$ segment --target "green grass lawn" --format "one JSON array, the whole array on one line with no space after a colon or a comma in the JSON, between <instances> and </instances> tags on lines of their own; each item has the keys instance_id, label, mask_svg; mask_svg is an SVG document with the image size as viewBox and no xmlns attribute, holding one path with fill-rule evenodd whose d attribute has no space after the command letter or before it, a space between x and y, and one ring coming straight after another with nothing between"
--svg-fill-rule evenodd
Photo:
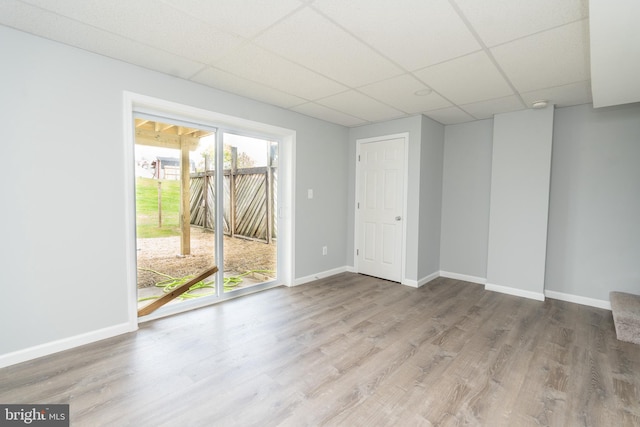
<instances>
[{"instance_id":1,"label":"green grass lawn","mask_svg":"<svg viewBox=\"0 0 640 427\"><path fill-rule=\"evenodd\" d=\"M179 217L180 195L180 181L174 180L161 180L162 214L162 227L158 228L158 180L149 178L136 177L136 209L137 237L142 238L180 236Z\"/></svg>"}]
</instances>

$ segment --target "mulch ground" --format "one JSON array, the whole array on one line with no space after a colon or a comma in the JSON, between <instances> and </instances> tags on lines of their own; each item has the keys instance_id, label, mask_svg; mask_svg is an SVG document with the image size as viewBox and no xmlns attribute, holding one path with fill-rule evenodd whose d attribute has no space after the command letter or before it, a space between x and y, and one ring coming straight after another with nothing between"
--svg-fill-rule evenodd
<instances>
[{"instance_id":1,"label":"mulch ground","mask_svg":"<svg viewBox=\"0 0 640 427\"><path fill-rule=\"evenodd\" d=\"M194 275L214 265L214 254L215 250L213 233L200 228L192 227L191 232L191 255L180 256L180 240L178 236L174 237L143 239L137 239L138 288L145 288L153 286L166 278L148 270L154 270L175 277L183 277L190 274ZM276 244L269 244L243 239L224 236L225 276L239 274L255 270L272 270L273 274L264 274L268 277L275 277L276 265Z\"/></svg>"}]
</instances>

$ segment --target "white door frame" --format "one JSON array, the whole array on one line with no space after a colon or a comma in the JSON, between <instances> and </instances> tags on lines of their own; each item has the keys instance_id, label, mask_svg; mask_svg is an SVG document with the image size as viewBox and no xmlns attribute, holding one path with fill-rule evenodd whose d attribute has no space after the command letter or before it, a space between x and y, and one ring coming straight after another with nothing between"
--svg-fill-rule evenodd
<instances>
[{"instance_id":1,"label":"white door frame","mask_svg":"<svg viewBox=\"0 0 640 427\"><path fill-rule=\"evenodd\" d=\"M279 176L278 237L278 280L273 286L285 285L293 287L295 275L295 238L295 178L295 153L296 131L219 113L130 92L123 91L123 140L125 171L125 196L126 234L127 279L129 286L129 304L128 311L129 323L137 325L140 320L137 316L137 296L136 225L134 155L135 140L134 129L134 113L144 113L156 115L164 115L217 128L221 131L237 130L250 135L269 136L279 141ZM177 305L171 310L159 310L143 318L145 321L215 303L235 296L224 296L213 301L205 299L190 301Z\"/></svg>"},{"instance_id":2,"label":"white door frame","mask_svg":"<svg viewBox=\"0 0 640 427\"><path fill-rule=\"evenodd\" d=\"M358 256L356 252L358 249L358 239L360 231L360 227L358 203L358 197L360 193L360 163L358 160L361 150L363 144L371 143L393 139L403 139L404 149L404 174L403 178L402 227L401 264L401 283L406 285L406 253L407 231L407 218L408 178L408 160L409 146L408 148L409 135L408 131L403 133L393 134L367 138L359 139L356 140L356 152L355 163L356 161L355 176L356 180L355 185L354 216L354 248L353 252L354 260L354 272L359 273Z\"/></svg>"}]
</instances>

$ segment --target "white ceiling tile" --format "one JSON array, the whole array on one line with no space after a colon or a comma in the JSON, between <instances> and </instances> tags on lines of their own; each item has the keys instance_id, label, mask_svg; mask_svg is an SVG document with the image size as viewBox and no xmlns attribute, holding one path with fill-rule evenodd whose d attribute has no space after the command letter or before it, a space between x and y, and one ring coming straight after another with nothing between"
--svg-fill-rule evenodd
<instances>
[{"instance_id":1,"label":"white ceiling tile","mask_svg":"<svg viewBox=\"0 0 640 427\"><path fill-rule=\"evenodd\" d=\"M124 44L122 38L115 36L106 36L94 44L96 41L95 37L89 41L79 43L78 46L84 49L94 52L132 64L181 78L188 79L204 67L204 65L180 56L176 55L134 42L128 41ZM77 37L81 34L86 36L89 32L78 32Z\"/></svg>"},{"instance_id":2,"label":"white ceiling tile","mask_svg":"<svg viewBox=\"0 0 640 427\"><path fill-rule=\"evenodd\" d=\"M353 116L372 122L400 117L406 114L386 105L358 92L351 90L316 101L318 103Z\"/></svg>"},{"instance_id":3,"label":"white ceiling tile","mask_svg":"<svg viewBox=\"0 0 640 427\"><path fill-rule=\"evenodd\" d=\"M566 85L522 93L521 95L527 104L530 105L534 102L540 100L547 100L550 104L554 104L559 107L584 104L592 102L592 98L590 81L583 81Z\"/></svg>"},{"instance_id":4,"label":"white ceiling tile","mask_svg":"<svg viewBox=\"0 0 640 427\"><path fill-rule=\"evenodd\" d=\"M214 26L222 31L240 35L249 39L267 28L302 5L299 0L280 0L276 1L252 0L217 0L213 1L191 0L161 0L165 3L191 16Z\"/></svg>"},{"instance_id":5,"label":"white ceiling tile","mask_svg":"<svg viewBox=\"0 0 640 427\"><path fill-rule=\"evenodd\" d=\"M193 81L222 90L240 95L249 98L285 108L289 108L307 101L305 100L283 92L259 84L239 77L221 70L208 68L192 78Z\"/></svg>"},{"instance_id":6,"label":"white ceiling tile","mask_svg":"<svg viewBox=\"0 0 640 427\"><path fill-rule=\"evenodd\" d=\"M511 96L474 103L459 106L465 111L473 116L477 119L485 119L493 117L494 114L517 111L527 108L520 100L517 96L513 95Z\"/></svg>"},{"instance_id":7,"label":"white ceiling tile","mask_svg":"<svg viewBox=\"0 0 640 427\"><path fill-rule=\"evenodd\" d=\"M588 14L587 0L454 0L485 44L489 47L579 20L586 18Z\"/></svg>"},{"instance_id":8,"label":"white ceiling tile","mask_svg":"<svg viewBox=\"0 0 640 427\"><path fill-rule=\"evenodd\" d=\"M517 40L491 49L498 64L504 71L515 87L521 92L534 90L547 87L553 87L580 81L588 80L590 75L587 20L583 20Z\"/></svg>"},{"instance_id":9,"label":"white ceiling tile","mask_svg":"<svg viewBox=\"0 0 640 427\"><path fill-rule=\"evenodd\" d=\"M0 23L18 29L130 63L347 126L352 126L423 112L444 123L457 123L519 108L513 86L527 103L542 98L561 107L591 102L588 23L585 0L487 0L480 3L467 0L398 0L391 2L379 0L283 0L271 3L260 0L219 0L208 2L193 0L73 0L0 0ZM433 94L420 98L413 94L426 86L435 89ZM491 57L479 46L478 34L490 48Z\"/></svg>"},{"instance_id":10,"label":"white ceiling tile","mask_svg":"<svg viewBox=\"0 0 640 427\"><path fill-rule=\"evenodd\" d=\"M111 33L45 10L19 2L8 3L3 1L0 7L0 23L18 28L36 35L52 39L95 53L174 76L184 78L188 78L204 67L202 64L168 52L144 45ZM5 6L10 6L10 10L4 10Z\"/></svg>"},{"instance_id":11,"label":"white ceiling tile","mask_svg":"<svg viewBox=\"0 0 640 427\"><path fill-rule=\"evenodd\" d=\"M434 92L426 96L417 96L414 92L428 88L425 85L412 76L406 74L389 79L359 88L358 90L384 103L404 112L411 114L418 113L423 111L451 106L451 103Z\"/></svg>"},{"instance_id":12,"label":"white ceiling tile","mask_svg":"<svg viewBox=\"0 0 640 427\"><path fill-rule=\"evenodd\" d=\"M484 51L475 53L440 64L425 68L413 73L425 83L456 104L464 104L507 96L514 92Z\"/></svg>"},{"instance_id":13,"label":"white ceiling tile","mask_svg":"<svg viewBox=\"0 0 640 427\"><path fill-rule=\"evenodd\" d=\"M474 118L460 109L456 107L447 108L424 112L423 114L444 125L463 123L475 120Z\"/></svg>"},{"instance_id":14,"label":"white ceiling tile","mask_svg":"<svg viewBox=\"0 0 640 427\"><path fill-rule=\"evenodd\" d=\"M216 63L216 67L245 78L309 100L325 97L347 90L345 86L296 64L286 60L274 54L252 44L246 44L241 48L236 50L220 62Z\"/></svg>"},{"instance_id":15,"label":"white ceiling tile","mask_svg":"<svg viewBox=\"0 0 640 427\"><path fill-rule=\"evenodd\" d=\"M385 1L357 0L315 0L313 6L355 35L406 69L411 71L451 59L480 49L480 45L447 0L407 0Z\"/></svg>"},{"instance_id":16,"label":"white ceiling tile","mask_svg":"<svg viewBox=\"0 0 640 427\"><path fill-rule=\"evenodd\" d=\"M99 0L66 0L62 2L53 2L45 0L23 0L37 6L92 26L153 47L205 63L210 63L238 45L243 41L240 37L225 33L206 23L199 21L164 4L153 0L138 0L134 2L125 0L111 0L107 2Z\"/></svg>"},{"instance_id":17,"label":"white ceiling tile","mask_svg":"<svg viewBox=\"0 0 640 427\"><path fill-rule=\"evenodd\" d=\"M332 109L315 103L306 103L292 108L292 110L312 117L349 127L361 125L366 123L366 121Z\"/></svg>"},{"instance_id":18,"label":"white ceiling tile","mask_svg":"<svg viewBox=\"0 0 640 427\"><path fill-rule=\"evenodd\" d=\"M336 80L348 86L355 87L363 85L401 74L401 70L392 63L317 13L309 9L304 9L294 14L254 39L256 43L284 57Z\"/></svg>"}]
</instances>

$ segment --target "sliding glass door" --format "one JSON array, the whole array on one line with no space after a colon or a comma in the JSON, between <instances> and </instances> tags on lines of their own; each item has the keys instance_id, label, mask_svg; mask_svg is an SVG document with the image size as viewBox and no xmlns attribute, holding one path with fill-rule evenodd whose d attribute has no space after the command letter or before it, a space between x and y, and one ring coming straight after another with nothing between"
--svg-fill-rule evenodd
<instances>
[{"instance_id":1,"label":"sliding glass door","mask_svg":"<svg viewBox=\"0 0 640 427\"><path fill-rule=\"evenodd\" d=\"M136 258L139 314L147 315L150 305L164 304L157 310L170 311L178 304L202 305L195 301L223 299L267 287L276 282L278 269L278 161L279 143L274 140L175 119L139 114L134 118L135 148L136 222ZM219 271L194 282L202 273L216 266ZM164 303L171 296L171 301Z\"/></svg>"}]
</instances>

